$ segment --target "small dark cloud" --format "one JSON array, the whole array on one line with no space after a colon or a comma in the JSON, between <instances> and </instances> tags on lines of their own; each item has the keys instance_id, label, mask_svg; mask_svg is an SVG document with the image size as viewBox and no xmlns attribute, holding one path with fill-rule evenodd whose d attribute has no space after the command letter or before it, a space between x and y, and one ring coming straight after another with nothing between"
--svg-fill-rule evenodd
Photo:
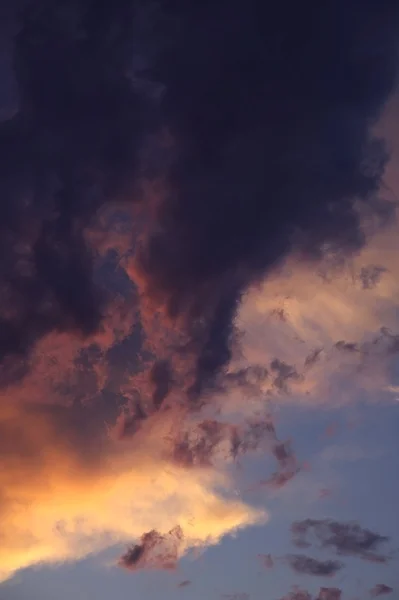
<instances>
[{"instance_id":1,"label":"small dark cloud","mask_svg":"<svg viewBox=\"0 0 399 600\"><path fill-rule=\"evenodd\" d=\"M242 389L246 389L249 391L254 391L258 392L261 384L267 380L269 376L269 372L264 366L258 365L249 365L251 366L235 371L233 371L223 375L222 382L225 389L235 388Z\"/></svg>"},{"instance_id":2,"label":"small dark cloud","mask_svg":"<svg viewBox=\"0 0 399 600\"><path fill-rule=\"evenodd\" d=\"M126 552L119 560L119 565L130 570L149 569L165 569L169 570L175 568L178 560L180 546L183 538L183 533L180 527L176 527L167 534L163 535L154 530L144 534L141 538L140 543L130 547Z\"/></svg>"},{"instance_id":3,"label":"small dark cloud","mask_svg":"<svg viewBox=\"0 0 399 600\"><path fill-rule=\"evenodd\" d=\"M273 375L273 384L276 389L281 392L285 392L290 382L298 380L300 376L294 366L288 364L276 358L270 363L270 368Z\"/></svg>"},{"instance_id":4,"label":"small dark cloud","mask_svg":"<svg viewBox=\"0 0 399 600\"><path fill-rule=\"evenodd\" d=\"M360 280L362 284L363 289L372 289L376 287L380 281L383 275L387 271L384 267L376 265L371 265L362 268L359 275Z\"/></svg>"},{"instance_id":5,"label":"small dark cloud","mask_svg":"<svg viewBox=\"0 0 399 600\"><path fill-rule=\"evenodd\" d=\"M341 600L342 592L339 588L327 587L321 587L319 591L318 595L315 600Z\"/></svg>"},{"instance_id":6,"label":"small dark cloud","mask_svg":"<svg viewBox=\"0 0 399 600\"><path fill-rule=\"evenodd\" d=\"M269 441L271 453L277 463L277 470L269 477L260 481L249 489L253 489L266 486L270 488L278 489L284 486L300 472L301 468L296 456L291 446L291 441L286 441L282 442L278 437L273 421L269 418L253 423L253 428L248 428L242 438L237 438L235 446L236 454L240 451L244 452L258 447L262 440Z\"/></svg>"},{"instance_id":7,"label":"small dark cloud","mask_svg":"<svg viewBox=\"0 0 399 600\"><path fill-rule=\"evenodd\" d=\"M178 584L178 588L184 588L190 586L192 584L191 580L183 580Z\"/></svg>"},{"instance_id":8,"label":"small dark cloud","mask_svg":"<svg viewBox=\"0 0 399 600\"><path fill-rule=\"evenodd\" d=\"M282 308L275 308L271 313L271 315L281 322L286 322L287 320L287 316L285 310Z\"/></svg>"},{"instance_id":9,"label":"small dark cloud","mask_svg":"<svg viewBox=\"0 0 399 600\"><path fill-rule=\"evenodd\" d=\"M309 353L309 354L305 359L304 366L309 368L310 367L316 363L320 358L321 353L323 352L323 348L318 348Z\"/></svg>"},{"instance_id":10,"label":"small dark cloud","mask_svg":"<svg viewBox=\"0 0 399 600\"><path fill-rule=\"evenodd\" d=\"M254 419L250 422L246 423L245 427L240 429L236 428L232 430L232 454L235 458L240 454L244 454L249 451L253 451L259 448L259 447L264 440L271 442L273 444L278 441L274 425L272 419L269 417L263 417L258 419Z\"/></svg>"},{"instance_id":11,"label":"small dark cloud","mask_svg":"<svg viewBox=\"0 0 399 600\"><path fill-rule=\"evenodd\" d=\"M312 596L311 595L308 591L299 589L295 589L282 598L281 600L312 600Z\"/></svg>"},{"instance_id":12,"label":"small dark cloud","mask_svg":"<svg viewBox=\"0 0 399 600\"><path fill-rule=\"evenodd\" d=\"M152 398L154 407L157 411L165 399L168 395L171 389L173 381L172 380L172 370L171 366L167 360L157 360L151 367L149 375L149 381L152 388Z\"/></svg>"},{"instance_id":13,"label":"small dark cloud","mask_svg":"<svg viewBox=\"0 0 399 600\"><path fill-rule=\"evenodd\" d=\"M272 448L272 452L277 462L278 470L273 474L269 480L265 482L268 485L275 488L280 488L290 481L300 470L300 467L297 459L291 447L291 443L289 441L283 442L278 441L276 435L276 442Z\"/></svg>"},{"instance_id":14,"label":"small dark cloud","mask_svg":"<svg viewBox=\"0 0 399 600\"><path fill-rule=\"evenodd\" d=\"M380 547L384 545L389 541L389 537L378 534L362 527L358 524L353 522L343 523L327 519L322 520L306 519L306 520L294 522L291 528L294 544L300 547L308 547L313 543L319 544L324 548L328 548L334 550L337 554L347 556L354 556L368 561L377 562L388 562L389 556L380 553Z\"/></svg>"},{"instance_id":15,"label":"small dark cloud","mask_svg":"<svg viewBox=\"0 0 399 600\"><path fill-rule=\"evenodd\" d=\"M212 462L215 452L222 441L230 438L231 427L224 423L214 420L209 419L201 422L191 431L178 433L176 438L172 442L172 447L171 456L172 460L178 464L186 467L199 466L209 466Z\"/></svg>"},{"instance_id":16,"label":"small dark cloud","mask_svg":"<svg viewBox=\"0 0 399 600\"><path fill-rule=\"evenodd\" d=\"M302 574L318 576L330 576L334 575L343 568L343 564L340 562L332 560L320 560L304 555L293 554L285 556L290 567L296 572Z\"/></svg>"},{"instance_id":17,"label":"small dark cloud","mask_svg":"<svg viewBox=\"0 0 399 600\"><path fill-rule=\"evenodd\" d=\"M359 348L358 344L350 342L346 342L341 340L336 343L335 346L339 351L349 352L350 353L359 352Z\"/></svg>"},{"instance_id":18,"label":"small dark cloud","mask_svg":"<svg viewBox=\"0 0 399 600\"><path fill-rule=\"evenodd\" d=\"M385 584L376 584L370 591L370 595L374 597L389 594L393 592L393 588Z\"/></svg>"},{"instance_id":19,"label":"small dark cloud","mask_svg":"<svg viewBox=\"0 0 399 600\"><path fill-rule=\"evenodd\" d=\"M295 589L280 600L341 600L342 592L339 588L325 587L321 587L317 595L313 599L311 593L305 590L302 590L294 586Z\"/></svg>"}]
</instances>

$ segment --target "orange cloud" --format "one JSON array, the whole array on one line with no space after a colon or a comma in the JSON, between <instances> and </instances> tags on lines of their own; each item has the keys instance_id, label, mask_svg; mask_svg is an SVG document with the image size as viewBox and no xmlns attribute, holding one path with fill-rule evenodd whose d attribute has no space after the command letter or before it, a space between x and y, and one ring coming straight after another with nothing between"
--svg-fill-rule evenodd
<instances>
[{"instance_id":1,"label":"orange cloud","mask_svg":"<svg viewBox=\"0 0 399 600\"><path fill-rule=\"evenodd\" d=\"M1 433L0 510L2 525L0 550L1 578L7 578L19 569L36 564L75 560L118 543L131 543L146 531L155 530L165 533L179 525L184 533L179 555L194 546L217 543L223 535L265 518L265 514L245 505L233 497L232 483L223 472L210 469L186 470L167 461L161 440L166 439L171 422L168 418L154 419L130 442L118 442L86 429L87 425L82 414L71 415L71 410L1 405L0 428ZM78 431L74 415L79 421Z\"/></svg>"}]
</instances>

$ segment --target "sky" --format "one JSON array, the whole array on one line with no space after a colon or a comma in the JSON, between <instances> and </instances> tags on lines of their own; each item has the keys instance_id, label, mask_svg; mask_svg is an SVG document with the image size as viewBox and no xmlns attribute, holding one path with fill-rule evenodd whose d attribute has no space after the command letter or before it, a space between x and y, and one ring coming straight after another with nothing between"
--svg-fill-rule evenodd
<instances>
[{"instance_id":1,"label":"sky","mask_svg":"<svg viewBox=\"0 0 399 600\"><path fill-rule=\"evenodd\" d=\"M0 11L0 600L145 600L265 600L362 600L380 597L399 600L398 442L399 422L399 271L398 252L399 142L399 4L391 0L310 0L265 4L257 1L123 0L9 0Z\"/></svg>"}]
</instances>

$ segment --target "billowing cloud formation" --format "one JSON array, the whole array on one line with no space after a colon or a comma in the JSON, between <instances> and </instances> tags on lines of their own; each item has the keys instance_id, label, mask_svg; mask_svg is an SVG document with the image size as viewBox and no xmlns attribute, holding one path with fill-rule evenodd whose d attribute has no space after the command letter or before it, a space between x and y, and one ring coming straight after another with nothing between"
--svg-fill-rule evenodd
<instances>
[{"instance_id":1,"label":"billowing cloud formation","mask_svg":"<svg viewBox=\"0 0 399 600\"><path fill-rule=\"evenodd\" d=\"M235 368L242 369L249 365L261 365L268 370L260 386L265 394L283 396L296 402L326 403L333 400L335 404L346 403L360 390L371 398L378 392L385 392L387 399L392 396L393 388L389 387L389 372L399 348L397 334L398 326L396 307L398 272L396 256L398 227L395 218L393 224L370 238L367 245L350 261L334 264L335 257L325 259L318 270L309 267L294 255L260 287L254 288L245 296L236 320L241 342L240 354L234 357ZM371 264L384 265L385 272L372 288L364 289L360 273ZM281 365L277 373L276 364Z\"/></svg>"},{"instance_id":2,"label":"billowing cloud formation","mask_svg":"<svg viewBox=\"0 0 399 600\"><path fill-rule=\"evenodd\" d=\"M294 522L291 527L294 544L300 547L309 547L314 541L325 548L334 550L337 554L347 556L355 556L362 559L375 562L386 562L390 556L379 552L381 546L385 545L389 541L389 537L381 535L370 530L363 528L357 523L342 523L327 519L322 520L312 519L306 519L306 520Z\"/></svg>"},{"instance_id":3,"label":"billowing cloud formation","mask_svg":"<svg viewBox=\"0 0 399 600\"><path fill-rule=\"evenodd\" d=\"M362 2L306 3L262 8L257 2L248 3L219 1L208 6L181 2L171 3L170 14L177 22L173 40L162 55L157 71L161 80L168 81L160 111L175 135L177 159L171 168L170 187L157 210L158 221L146 231L136 257L134 269L143 295L152 306L162 306L169 317L179 322L193 343L189 347L195 354L190 393L196 395L211 382L215 372L228 361L232 318L244 289L278 264L294 247L305 257L315 259L334 249L342 254L359 248L364 240L354 200L373 206L382 175L385 155L381 145L371 134L370 125L377 118L397 75L396 32L399 10L390 3Z\"/></svg>"},{"instance_id":4,"label":"billowing cloud formation","mask_svg":"<svg viewBox=\"0 0 399 600\"><path fill-rule=\"evenodd\" d=\"M387 153L370 128L379 117L396 79L399 7L388 0L341 0L263 7L256 1L221 0L211 3L161 0L149 10L147 2L114 1L25 0L12 6L23 9L15 38L13 61L18 104L0 125L0 293L0 461L0 561L2 578L32 564L73 560L118 543L130 545L121 562L131 568L158 564L167 545L169 565L190 547L216 542L225 534L267 517L233 497L234 484L222 463L266 444L279 467L267 484L281 486L299 471L291 445L280 441L265 408L265 397L318 389L325 365L339 357L346 364L394 354L398 337L388 327L368 341L362 334L375 330L396 289L392 243L394 228L372 236L393 212L391 204L377 199ZM352 287L344 286L349 259L359 248ZM292 332L304 341L299 364L291 340ZM277 290L289 298L289 306L273 305ZM170 551L170 532L180 532L177 542Z\"/></svg>"},{"instance_id":5,"label":"billowing cloud formation","mask_svg":"<svg viewBox=\"0 0 399 600\"><path fill-rule=\"evenodd\" d=\"M329 560L319 560L305 555L291 554L286 557L289 565L295 572L303 574L318 576L331 576L337 573L343 566L343 564L337 561Z\"/></svg>"},{"instance_id":6,"label":"billowing cloud formation","mask_svg":"<svg viewBox=\"0 0 399 600\"><path fill-rule=\"evenodd\" d=\"M118 0L105 8L100 2L26 2L15 46L14 64L19 96L18 113L0 128L0 150L8 167L1 173L2 197L6 207L2 221L2 285L5 296L1 353L24 351L49 330L78 328L87 334L98 326L102 311L101 293L93 284L91 253L84 234L96 212L107 203L122 200L131 204L144 198L140 184L144 178L164 180L164 190L154 202L141 202L140 240L131 265L147 307L164 308L168 317L178 319L194 360L188 391L196 396L227 359L232 319L242 292L296 247L307 257L319 258L327 247L347 251L357 249L364 241L354 200L370 203L380 184L386 155L369 128L378 117L395 82L397 66L397 33L399 10L394 3L369 1L335 2L321 6L311 1L302 6L260 8L257 3L219 1L199 8L196 2L161 2L149 12L141 2ZM168 128L174 143L167 161L151 136Z\"/></svg>"},{"instance_id":7,"label":"billowing cloud formation","mask_svg":"<svg viewBox=\"0 0 399 600\"><path fill-rule=\"evenodd\" d=\"M100 287L94 285L92 258L82 233L101 206L125 190L137 164L141 124L144 118L140 100L128 77L133 39L133 20L134 4L128 0L119 0L105 10L98 2L25 2L21 26L15 38L14 59L15 78L18 85L19 105L15 116L0 124L0 154L1 158L0 186L2 199L0 284L4 300L2 304L0 350L1 356L27 351L36 340L52 330L77 330L86 334L95 330L100 323L104 299Z\"/></svg>"}]
</instances>

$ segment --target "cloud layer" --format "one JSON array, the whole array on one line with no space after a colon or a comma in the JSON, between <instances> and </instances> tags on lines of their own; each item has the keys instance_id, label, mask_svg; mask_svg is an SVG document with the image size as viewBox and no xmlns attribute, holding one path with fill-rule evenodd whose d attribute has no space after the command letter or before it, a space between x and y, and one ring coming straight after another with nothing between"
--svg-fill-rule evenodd
<instances>
[{"instance_id":1,"label":"cloud layer","mask_svg":"<svg viewBox=\"0 0 399 600\"><path fill-rule=\"evenodd\" d=\"M266 5L238 0L203 3L162 0L158 3L27 0L10 6L13 75L19 101L0 124L0 295L0 454L1 578L30 565L73 560L123 542L129 548L120 560L124 567L170 566L191 547L218 542L224 534L267 519L267 512L248 506L235 495L230 463L243 453L265 448L277 463L277 471L265 484L281 487L300 469L292 447L279 439L266 401L270 398L328 398L331 388L347 393L348 375L357 372L357 385L379 389L387 385L386 366L399 348L393 299L397 294L395 203L381 193L388 152L373 129L397 80L399 7L388 0L344 0ZM378 556L371 544L362 554ZM339 598L329 591L319 598Z\"/></svg>"}]
</instances>

